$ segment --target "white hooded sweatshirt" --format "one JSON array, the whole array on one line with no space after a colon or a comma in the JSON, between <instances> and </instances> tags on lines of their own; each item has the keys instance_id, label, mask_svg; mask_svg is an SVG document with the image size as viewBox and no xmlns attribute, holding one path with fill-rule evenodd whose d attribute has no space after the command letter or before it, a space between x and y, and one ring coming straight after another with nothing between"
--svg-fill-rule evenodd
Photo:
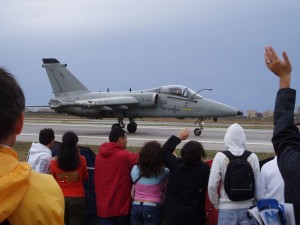
<instances>
[{"instance_id":1,"label":"white hooded sweatshirt","mask_svg":"<svg viewBox=\"0 0 300 225\"><path fill-rule=\"evenodd\" d=\"M32 145L29 151L28 156L28 162L34 171L41 173L48 174L50 173L50 166L52 157L52 153L50 149L46 146L42 144L38 143L32 143Z\"/></svg>"},{"instance_id":2,"label":"white hooded sweatshirt","mask_svg":"<svg viewBox=\"0 0 300 225\"><path fill-rule=\"evenodd\" d=\"M211 169L208 186L208 192L210 200L216 208L223 209L237 209L248 208L254 204L254 199L247 200L243 201L237 201L235 202L230 200L227 195L224 188L224 182L226 170L229 163L229 159L223 153L219 152L214 157ZM224 138L225 149L230 151L233 155L238 156L242 155L246 147L246 137L243 128L239 124L235 123L228 128ZM259 175L260 170L258 157L254 152L247 159L251 166L254 172L255 180L257 180ZM218 190L220 184L220 195L219 197Z\"/></svg>"},{"instance_id":3,"label":"white hooded sweatshirt","mask_svg":"<svg viewBox=\"0 0 300 225\"><path fill-rule=\"evenodd\" d=\"M259 178L256 183L256 196L257 200L264 199L273 198L277 199L280 203L284 203L284 181L278 167L277 160L277 156L275 156L274 159L266 163L262 166Z\"/></svg>"}]
</instances>

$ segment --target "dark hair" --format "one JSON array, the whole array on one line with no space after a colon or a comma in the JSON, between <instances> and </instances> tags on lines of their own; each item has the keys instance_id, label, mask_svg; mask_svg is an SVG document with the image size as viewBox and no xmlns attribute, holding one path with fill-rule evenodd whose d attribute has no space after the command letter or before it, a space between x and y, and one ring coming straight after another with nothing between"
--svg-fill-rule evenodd
<instances>
[{"instance_id":1,"label":"dark hair","mask_svg":"<svg viewBox=\"0 0 300 225\"><path fill-rule=\"evenodd\" d=\"M196 141L190 141L186 143L181 150L181 157L186 165L190 166L194 166L200 162L201 161L203 161L206 156L204 149L201 143Z\"/></svg>"},{"instance_id":2,"label":"dark hair","mask_svg":"<svg viewBox=\"0 0 300 225\"><path fill-rule=\"evenodd\" d=\"M163 168L162 153L162 149L160 144L156 141L151 141L145 143L140 152L139 157L137 164L137 165L140 170L140 174L142 174L142 176L150 178L151 177L156 177L161 173Z\"/></svg>"},{"instance_id":3,"label":"dark hair","mask_svg":"<svg viewBox=\"0 0 300 225\"><path fill-rule=\"evenodd\" d=\"M57 157L58 167L63 170L67 171L71 171L77 169L80 165L80 158L77 145L78 140L79 140L77 135L73 132L72 131L68 131L63 135L62 140L61 146L59 147Z\"/></svg>"},{"instance_id":4,"label":"dark hair","mask_svg":"<svg viewBox=\"0 0 300 225\"><path fill-rule=\"evenodd\" d=\"M39 137L39 142L44 145L48 145L53 139L54 141L55 136L54 135L54 131L50 128L47 128L40 130Z\"/></svg>"},{"instance_id":5,"label":"dark hair","mask_svg":"<svg viewBox=\"0 0 300 225\"><path fill-rule=\"evenodd\" d=\"M112 129L109 135L109 141L112 142L117 142L120 137L124 137L126 132L123 129L119 128L115 128L113 129Z\"/></svg>"},{"instance_id":6,"label":"dark hair","mask_svg":"<svg viewBox=\"0 0 300 225\"><path fill-rule=\"evenodd\" d=\"M21 88L16 80L13 75L8 72L3 68L0 68L0 141L4 140L10 135L14 132L15 127L21 115L24 111L25 107L25 99L24 94Z\"/></svg>"}]
</instances>

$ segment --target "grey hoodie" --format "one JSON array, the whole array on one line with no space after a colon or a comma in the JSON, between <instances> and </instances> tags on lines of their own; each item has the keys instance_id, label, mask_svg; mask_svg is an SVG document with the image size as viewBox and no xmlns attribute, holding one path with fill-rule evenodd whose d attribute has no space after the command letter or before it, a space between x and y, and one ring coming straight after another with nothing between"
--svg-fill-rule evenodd
<instances>
[{"instance_id":1,"label":"grey hoodie","mask_svg":"<svg viewBox=\"0 0 300 225\"><path fill-rule=\"evenodd\" d=\"M50 149L46 146L42 144L38 143L32 143L32 145L29 151L27 160L33 170L37 171L36 172L48 174L50 173L50 166L52 157L52 153Z\"/></svg>"},{"instance_id":2,"label":"grey hoodie","mask_svg":"<svg viewBox=\"0 0 300 225\"><path fill-rule=\"evenodd\" d=\"M214 204L215 208L224 209L241 209L248 208L253 205L254 205L255 199L248 200L242 201L234 202L230 200L225 192L223 184L229 160L222 152L218 152L214 158L211 169L208 186L208 194L211 202ZM239 156L243 154L246 147L246 137L243 128L239 124L235 123L228 128L224 138L225 149L230 151L234 155ZM247 159L251 166L253 170L256 181L257 180L260 172L258 156L253 152ZM218 189L220 183L220 196L218 193Z\"/></svg>"},{"instance_id":3,"label":"grey hoodie","mask_svg":"<svg viewBox=\"0 0 300 225\"><path fill-rule=\"evenodd\" d=\"M239 124L235 123L228 128L224 138L225 149L230 151L233 155L238 156L242 155L243 154L245 149L246 149L246 136L243 129Z\"/></svg>"}]
</instances>

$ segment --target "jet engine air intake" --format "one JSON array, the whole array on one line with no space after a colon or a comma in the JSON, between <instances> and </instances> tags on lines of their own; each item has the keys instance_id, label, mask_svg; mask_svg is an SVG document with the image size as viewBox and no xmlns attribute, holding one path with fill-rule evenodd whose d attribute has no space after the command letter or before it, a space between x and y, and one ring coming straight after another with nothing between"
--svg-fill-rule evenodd
<instances>
[{"instance_id":1,"label":"jet engine air intake","mask_svg":"<svg viewBox=\"0 0 300 225\"><path fill-rule=\"evenodd\" d=\"M157 106L158 98L158 94L156 93L144 93L138 97L139 102L139 106L142 107L155 107Z\"/></svg>"}]
</instances>

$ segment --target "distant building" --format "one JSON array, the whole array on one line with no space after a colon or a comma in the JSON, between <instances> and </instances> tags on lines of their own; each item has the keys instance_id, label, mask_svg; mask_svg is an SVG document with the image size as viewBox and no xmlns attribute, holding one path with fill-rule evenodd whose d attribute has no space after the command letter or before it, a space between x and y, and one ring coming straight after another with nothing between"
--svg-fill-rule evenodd
<instances>
[{"instance_id":1,"label":"distant building","mask_svg":"<svg viewBox=\"0 0 300 225\"><path fill-rule=\"evenodd\" d=\"M253 118L257 117L257 111L255 110L247 110L247 117L249 118Z\"/></svg>"},{"instance_id":2,"label":"distant building","mask_svg":"<svg viewBox=\"0 0 300 225\"><path fill-rule=\"evenodd\" d=\"M50 113L48 112L53 112L55 111L48 107L42 107L37 110L39 112Z\"/></svg>"},{"instance_id":3,"label":"distant building","mask_svg":"<svg viewBox=\"0 0 300 225\"><path fill-rule=\"evenodd\" d=\"M270 110L263 112L263 117L266 118L270 118L274 117L274 112Z\"/></svg>"},{"instance_id":4,"label":"distant building","mask_svg":"<svg viewBox=\"0 0 300 225\"><path fill-rule=\"evenodd\" d=\"M295 113L294 111L295 115L296 115L300 116L300 105L296 105L298 106L295 106Z\"/></svg>"},{"instance_id":5,"label":"distant building","mask_svg":"<svg viewBox=\"0 0 300 225\"><path fill-rule=\"evenodd\" d=\"M41 113L51 113L55 111L53 110L48 107L25 107L25 112Z\"/></svg>"},{"instance_id":6,"label":"distant building","mask_svg":"<svg viewBox=\"0 0 300 225\"><path fill-rule=\"evenodd\" d=\"M300 118L300 105L299 105L295 106L295 108L294 115L296 120L299 120Z\"/></svg>"},{"instance_id":7,"label":"distant building","mask_svg":"<svg viewBox=\"0 0 300 225\"><path fill-rule=\"evenodd\" d=\"M258 112L256 114L257 119L258 118L263 118L264 117L263 114L264 113Z\"/></svg>"}]
</instances>

